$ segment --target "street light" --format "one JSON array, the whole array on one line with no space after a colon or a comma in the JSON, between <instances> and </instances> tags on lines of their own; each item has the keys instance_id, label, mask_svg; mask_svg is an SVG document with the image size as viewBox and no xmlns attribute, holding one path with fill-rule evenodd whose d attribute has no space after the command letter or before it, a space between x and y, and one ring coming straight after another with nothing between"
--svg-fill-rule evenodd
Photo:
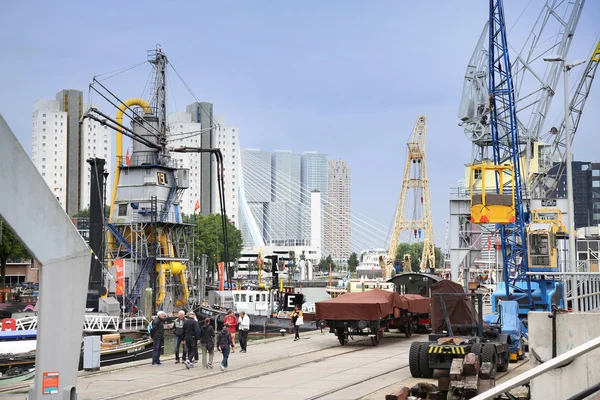
<instances>
[{"instance_id":1,"label":"street light","mask_svg":"<svg viewBox=\"0 0 600 400\"><path fill-rule=\"evenodd\" d=\"M572 171L571 136L569 128L569 110L568 87L568 73L570 69L585 62L585 60L579 60L572 64L567 64L564 58L557 56L544 57L544 61L551 62L562 62L564 77L564 116L566 143L567 191L568 203L569 237L569 256L570 272L577 272L576 261L575 231L574 210L574 203ZM577 279L574 274L571 279L572 291L572 308L574 312L578 312L577 285Z\"/></svg>"}]
</instances>

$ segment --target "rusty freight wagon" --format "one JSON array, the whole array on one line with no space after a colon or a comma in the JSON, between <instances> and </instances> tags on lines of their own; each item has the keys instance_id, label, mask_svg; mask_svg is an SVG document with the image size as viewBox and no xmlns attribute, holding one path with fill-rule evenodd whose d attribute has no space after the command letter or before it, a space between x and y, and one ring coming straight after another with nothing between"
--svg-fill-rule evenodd
<instances>
[{"instance_id":1,"label":"rusty freight wagon","mask_svg":"<svg viewBox=\"0 0 600 400\"><path fill-rule=\"evenodd\" d=\"M412 335L413 327L418 323L419 315L428 314L430 300L419 295L403 295L393 292L376 289L366 292L346 293L336 298L316 303L316 316L319 328L329 327L329 331L337 336L341 345L347 344L349 339L355 336L369 336L373 345L377 345L387 330L392 329L401 329L408 338Z\"/></svg>"}]
</instances>

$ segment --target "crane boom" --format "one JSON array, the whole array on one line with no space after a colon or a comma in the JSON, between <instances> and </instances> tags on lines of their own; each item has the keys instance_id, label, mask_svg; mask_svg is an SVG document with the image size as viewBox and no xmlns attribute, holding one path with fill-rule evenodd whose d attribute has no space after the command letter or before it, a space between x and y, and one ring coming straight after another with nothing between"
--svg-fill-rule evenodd
<instances>
[{"instance_id":1,"label":"crane boom","mask_svg":"<svg viewBox=\"0 0 600 400\"><path fill-rule=\"evenodd\" d=\"M563 121L559 129L553 128L545 135L540 139L544 142L551 143L551 151L545 160L540 162L540 170L538 174L535 174L532 180L532 191L537 197L546 198L555 190L559 180L553 177L560 177L565 167L566 149L565 121ZM586 65L585 69L574 93L569 106L570 130L570 140L572 142L578 127L585 104L590 92L593 81L600 62L600 42L599 40ZM550 177L549 174L558 160L558 165Z\"/></svg>"}]
</instances>

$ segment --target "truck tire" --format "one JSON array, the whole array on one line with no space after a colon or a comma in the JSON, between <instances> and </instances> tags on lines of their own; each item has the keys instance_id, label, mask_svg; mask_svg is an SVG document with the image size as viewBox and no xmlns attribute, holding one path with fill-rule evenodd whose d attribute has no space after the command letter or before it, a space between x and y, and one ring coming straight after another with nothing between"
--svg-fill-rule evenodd
<instances>
[{"instance_id":1,"label":"truck tire","mask_svg":"<svg viewBox=\"0 0 600 400\"><path fill-rule=\"evenodd\" d=\"M481 356L482 350L482 346L480 343L476 343L471 346L471 350L470 352L474 354L478 357L481 366L482 361Z\"/></svg>"},{"instance_id":2,"label":"truck tire","mask_svg":"<svg viewBox=\"0 0 600 400\"><path fill-rule=\"evenodd\" d=\"M343 346L348 342L347 338L346 334L347 335L346 331L343 329L338 328L336 331L336 334L338 338L340 344Z\"/></svg>"},{"instance_id":3,"label":"truck tire","mask_svg":"<svg viewBox=\"0 0 600 400\"><path fill-rule=\"evenodd\" d=\"M427 344L423 344L419 350L419 366L421 374L421 377L426 378L432 378L434 373L434 369L430 368L429 363L429 353L428 355L429 347Z\"/></svg>"},{"instance_id":4,"label":"truck tire","mask_svg":"<svg viewBox=\"0 0 600 400\"><path fill-rule=\"evenodd\" d=\"M419 364L419 360L420 350L422 343L418 342L412 342L409 353L409 367L411 374L413 378L420 378L421 374Z\"/></svg>"},{"instance_id":5,"label":"truck tire","mask_svg":"<svg viewBox=\"0 0 600 400\"><path fill-rule=\"evenodd\" d=\"M510 361L510 353L507 351L503 352L505 353L500 354L500 357L502 361L503 362L499 364L497 368L498 372L507 372Z\"/></svg>"},{"instance_id":6,"label":"truck tire","mask_svg":"<svg viewBox=\"0 0 600 400\"><path fill-rule=\"evenodd\" d=\"M405 334L406 338L410 338L412 335L412 327L411 322L408 322L406 325L405 330Z\"/></svg>"},{"instance_id":7,"label":"truck tire","mask_svg":"<svg viewBox=\"0 0 600 400\"><path fill-rule=\"evenodd\" d=\"M486 362L490 362L492 365L490 375L493 379L495 377L498 367L498 357L495 346L492 344L485 344L482 351L481 358L482 363Z\"/></svg>"}]
</instances>

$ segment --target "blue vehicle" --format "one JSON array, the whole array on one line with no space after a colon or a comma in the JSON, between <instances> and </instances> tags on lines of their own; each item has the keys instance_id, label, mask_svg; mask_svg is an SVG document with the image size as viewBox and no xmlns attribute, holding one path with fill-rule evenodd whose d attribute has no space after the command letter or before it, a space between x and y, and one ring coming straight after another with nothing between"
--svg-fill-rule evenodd
<instances>
[{"instance_id":1,"label":"blue vehicle","mask_svg":"<svg viewBox=\"0 0 600 400\"><path fill-rule=\"evenodd\" d=\"M519 316L519 302L512 300L510 301L500 301L498 304L499 311L485 316L484 320L488 325L497 326L501 329L501 333L509 336L508 349L510 361L515 362L524 359L525 355L525 340L527 340L527 330Z\"/></svg>"}]
</instances>

